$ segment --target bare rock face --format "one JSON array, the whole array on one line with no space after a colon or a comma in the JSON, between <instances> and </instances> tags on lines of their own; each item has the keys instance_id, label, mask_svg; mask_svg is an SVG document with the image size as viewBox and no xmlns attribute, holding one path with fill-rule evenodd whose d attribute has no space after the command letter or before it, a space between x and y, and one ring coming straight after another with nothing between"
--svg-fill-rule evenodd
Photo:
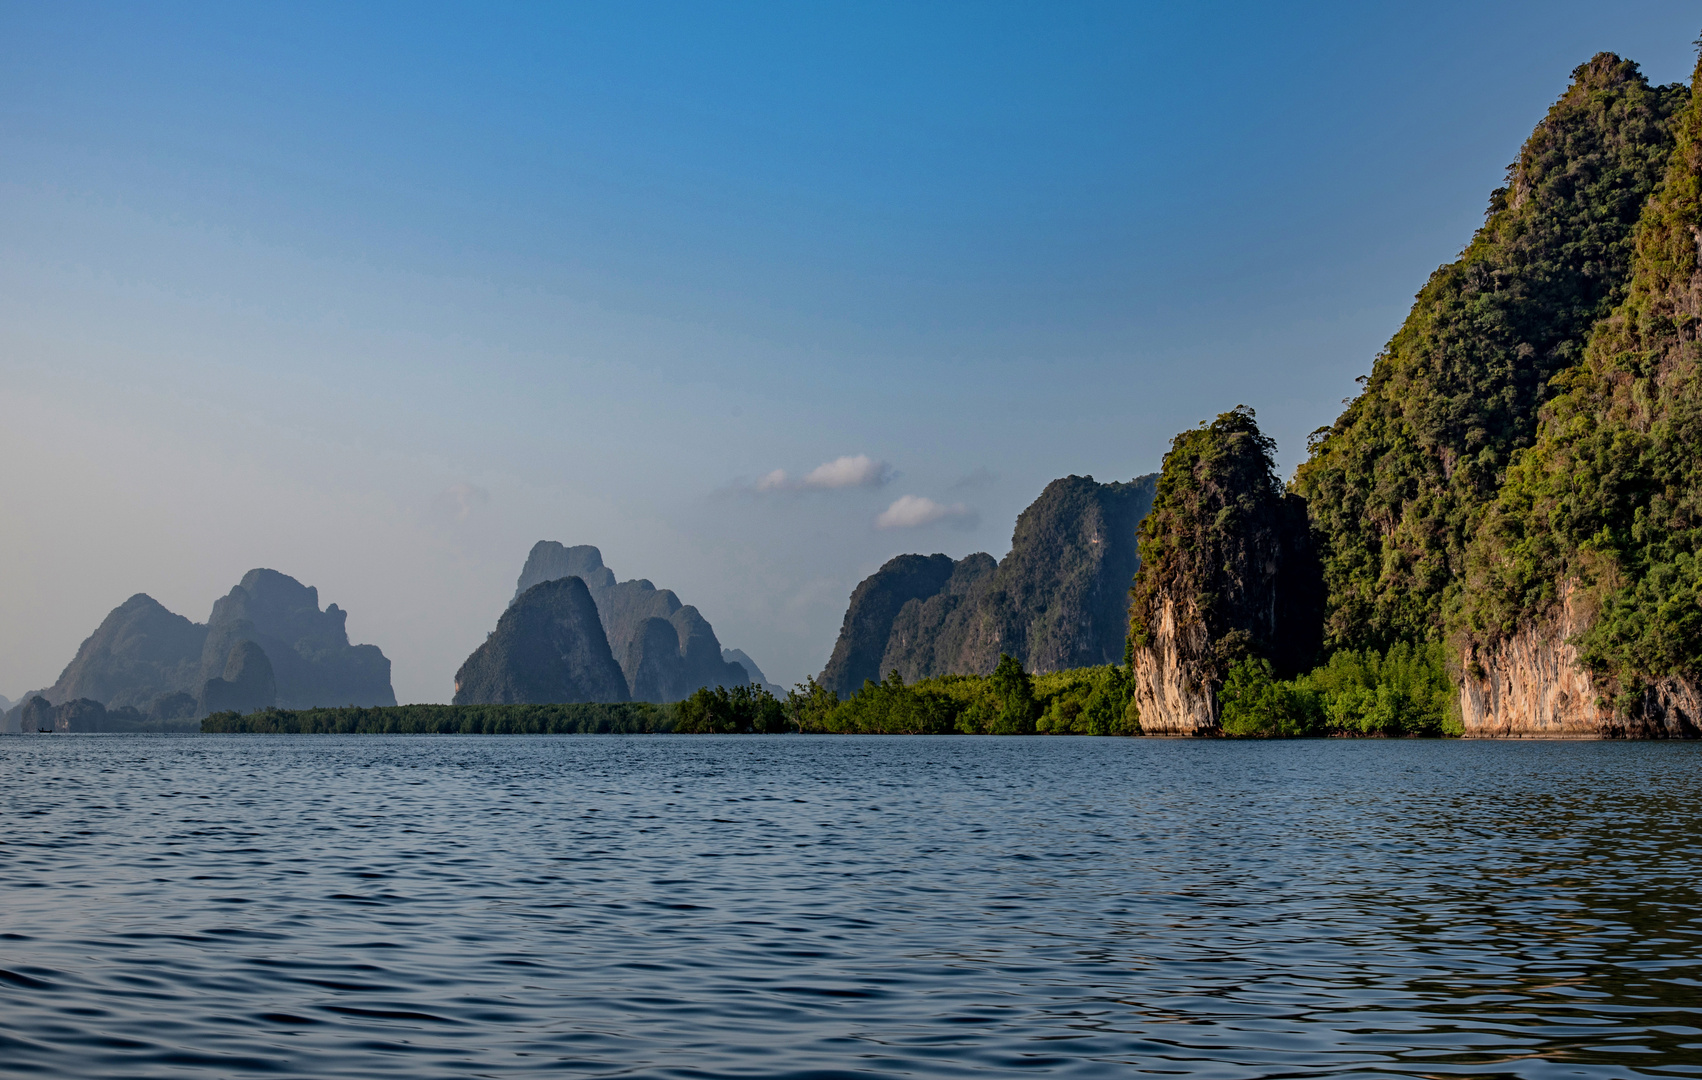
<instances>
[{"instance_id":1,"label":"bare rock face","mask_svg":"<svg viewBox=\"0 0 1702 1080\"><path fill-rule=\"evenodd\" d=\"M1631 716L1619 713L1581 663L1571 640L1586 629L1570 589L1566 589L1559 613L1543 625L1527 627L1484 653L1467 653L1463 666L1461 704L1465 738L1595 739L1600 738L1694 738L1702 734L1702 695L1689 680L1670 675L1650 683Z\"/></svg>"},{"instance_id":2,"label":"bare rock face","mask_svg":"<svg viewBox=\"0 0 1702 1080\"><path fill-rule=\"evenodd\" d=\"M683 605L676 594L641 578L618 583L613 572L603 564L599 548L589 545L566 546L554 541L539 541L531 550L517 582L516 600L535 585L572 576L582 580L594 603L608 643L621 669L632 701L677 702L704 686L737 686L751 680L740 665L724 661L713 629L694 606ZM652 623L666 622L674 635L671 648L664 633Z\"/></svg>"},{"instance_id":3,"label":"bare rock face","mask_svg":"<svg viewBox=\"0 0 1702 1080\"><path fill-rule=\"evenodd\" d=\"M226 711L245 713L274 706L277 702L278 694L274 669L262 647L253 641L244 639L237 642L230 648L221 676L206 680L199 693L197 713L203 715Z\"/></svg>"},{"instance_id":4,"label":"bare rock face","mask_svg":"<svg viewBox=\"0 0 1702 1080\"><path fill-rule=\"evenodd\" d=\"M1179 618L1177 601L1165 596L1159 604L1159 615L1151 644L1132 650L1134 696L1143 733L1163 735L1202 735L1216 733L1221 725L1212 674L1198 660L1209 653L1202 620L1190 617Z\"/></svg>"},{"instance_id":5,"label":"bare rock face","mask_svg":"<svg viewBox=\"0 0 1702 1080\"><path fill-rule=\"evenodd\" d=\"M582 578L568 577L533 585L503 614L491 635L467 660L456 674L454 704L506 704L594 702L620 702L631 700L626 681L611 652L594 602Z\"/></svg>"}]
</instances>

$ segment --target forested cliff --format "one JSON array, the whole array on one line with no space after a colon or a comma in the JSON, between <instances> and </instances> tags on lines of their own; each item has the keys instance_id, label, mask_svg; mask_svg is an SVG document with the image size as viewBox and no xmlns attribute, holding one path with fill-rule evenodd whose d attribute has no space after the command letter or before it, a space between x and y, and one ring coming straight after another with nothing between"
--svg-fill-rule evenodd
<instances>
[{"instance_id":1,"label":"forested cliff","mask_svg":"<svg viewBox=\"0 0 1702 1080\"><path fill-rule=\"evenodd\" d=\"M1178 734L1206 733L1219 727L1217 688L1235 664L1257 657L1285 676L1297 673L1314 658L1319 620L1319 586L1303 500L1285 492L1272 464L1273 441L1259 432L1252 409L1240 407L1177 437L1164 460L1151 510L1139 526L1140 565L1129 610L1129 640L1135 699L1145 731Z\"/></svg>"},{"instance_id":2,"label":"forested cliff","mask_svg":"<svg viewBox=\"0 0 1702 1080\"><path fill-rule=\"evenodd\" d=\"M1633 259L1632 233L1643 206L1664 173L1673 148L1672 121L1689 96L1683 86L1651 87L1634 64L1604 53L1574 71L1572 83L1533 132L1490 200L1486 220L1458 259L1434 272L1405 321L1373 366L1363 391L1330 428L1315 434L1309 458L1297 471L1293 489L1306 499L1319 543L1328 594L1325 634L1330 647L1385 648L1397 641L1441 640L1449 598L1463 583L1464 553L1515 452L1531 445L1552 376L1580 362L1591 327L1624 297Z\"/></svg>"},{"instance_id":3,"label":"forested cliff","mask_svg":"<svg viewBox=\"0 0 1702 1080\"><path fill-rule=\"evenodd\" d=\"M1702 468L1694 454L1702 428L1696 333L1702 313L1699 116L1691 86L1652 86L1631 62L1604 52L1580 67L1491 196L1485 222L1456 261L1437 269L1338 421L1316 433L1286 495L1245 448L1260 439L1248 410L1242 432L1229 414L1175 441L1144 536L1131 616L1131 649L1143 730L1269 734L1326 732L1593 736L1698 734L1702 661ZM1316 612L1283 622L1281 573L1320 581ZM1279 494L1309 522L1310 544L1276 542Z\"/></svg>"},{"instance_id":4,"label":"forested cliff","mask_svg":"<svg viewBox=\"0 0 1702 1080\"><path fill-rule=\"evenodd\" d=\"M1564 733L1696 736L1702 721L1702 571L1702 402L1702 272L1702 104L1693 90L1676 126L1676 145L1659 189L1646 205L1636 230L1630 284L1621 303L1595 327L1581 364L1555 379L1532 447L1517 456L1468 552L1468 576L1453 626L1463 650L1463 702L1468 730L1516 734L1523 728Z\"/></svg>"}]
</instances>

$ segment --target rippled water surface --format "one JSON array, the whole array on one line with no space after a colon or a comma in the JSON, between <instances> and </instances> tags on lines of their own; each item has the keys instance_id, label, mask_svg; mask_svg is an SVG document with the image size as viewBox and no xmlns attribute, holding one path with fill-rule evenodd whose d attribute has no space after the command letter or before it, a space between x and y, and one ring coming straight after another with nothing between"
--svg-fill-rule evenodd
<instances>
[{"instance_id":1,"label":"rippled water surface","mask_svg":"<svg viewBox=\"0 0 1702 1080\"><path fill-rule=\"evenodd\" d=\"M276 1077L1042 1075L1626 1077L1702 1075L1701 746L1664 744L1413 742L1230 743L1131 739L574 737L535 738L50 736L0 739L0 1074L79 1076Z\"/></svg>"}]
</instances>

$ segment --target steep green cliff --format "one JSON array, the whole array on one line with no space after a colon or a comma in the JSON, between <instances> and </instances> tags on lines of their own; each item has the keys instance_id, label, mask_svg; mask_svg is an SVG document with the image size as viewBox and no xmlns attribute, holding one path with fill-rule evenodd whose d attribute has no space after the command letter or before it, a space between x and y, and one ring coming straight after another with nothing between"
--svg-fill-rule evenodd
<instances>
[{"instance_id":1,"label":"steep green cliff","mask_svg":"<svg viewBox=\"0 0 1702 1080\"><path fill-rule=\"evenodd\" d=\"M1219 721L1217 692L1233 665L1252 657L1269 662L1279 674L1295 674L1314 660L1318 638L1320 590L1303 500L1285 491L1273 468L1274 442L1258 429L1252 409L1242 406L1175 438L1164 460L1151 510L1140 525L1140 568L1134 579L1129 612L1129 645L1136 704L1144 731L1193 734L1215 730Z\"/></svg>"},{"instance_id":2,"label":"steep green cliff","mask_svg":"<svg viewBox=\"0 0 1702 1080\"><path fill-rule=\"evenodd\" d=\"M1702 669L1702 319L1702 100L1693 93L1676 129L1676 145L1659 191L1649 202L1636 229L1630 286L1622 303L1596 327L1582 364L1557 379L1532 448L1517 455L1487 521L1469 550L1469 579L1454 620L1466 652L1469 689L1481 691L1485 716L1506 713L1520 677L1521 651L1547 643L1587 677L1571 696L1599 699L1570 704L1565 718L1588 724L1592 706L1604 714L1597 721L1625 734L1696 734L1702 722L1696 688Z\"/></svg>"},{"instance_id":3,"label":"steep green cliff","mask_svg":"<svg viewBox=\"0 0 1702 1080\"><path fill-rule=\"evenodd\" d=\"M1309 460L1297 471L1294 489L1308 500L1328 591L1325 638L1329 648L1385 648L1395 641L1439 641L1449 600L1460 588L1467 550L1514 454L1534 441L1539 407L1554 393L1550 378L1579 364L1591 326L1625 297L1633 256L1632 230L1673 149L1672 120L1689 96L1684 86L1654 87L1629 62L1604 52L1574 71L1572 83L1532 134L1491 199L1486 220L1458 260L1435 271L1404 324L1377 359L1363 391L1331 427L1315 432Z\"/></svg>"}]
</instances>

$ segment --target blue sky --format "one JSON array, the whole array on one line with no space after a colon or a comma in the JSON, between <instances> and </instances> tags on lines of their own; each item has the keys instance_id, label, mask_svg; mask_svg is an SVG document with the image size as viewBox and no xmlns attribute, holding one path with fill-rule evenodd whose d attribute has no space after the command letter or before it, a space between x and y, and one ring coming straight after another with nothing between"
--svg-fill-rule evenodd
<instances>
[{"instance_id":1,"label":"blue sky","mask_svg":"<svg viewBox=\"0 0 1702 1080\"><path fill-rule=\"evenodd\" d=\"M1431 270L1462 248L1520 143L1584 59L1612 49L1661 82L1688 79L1702 18L1691 4L1106 4L0 5L0 554L0 694L47 685L106 611L139 590L198 620L253 565L290 572L349 610L351 635L386 649L402 700L446 700L454 670L493 625L534 540L597 544L616 573L673 588L781 682L820 671L853 585L894 553L1007 551L1013 518L1050 479L1074 472L1120 480L1154 469L1175 432L1241 402L1254 406L1291 470L1310 430L1333 419Z\"/></svg>"}]
</instances>

